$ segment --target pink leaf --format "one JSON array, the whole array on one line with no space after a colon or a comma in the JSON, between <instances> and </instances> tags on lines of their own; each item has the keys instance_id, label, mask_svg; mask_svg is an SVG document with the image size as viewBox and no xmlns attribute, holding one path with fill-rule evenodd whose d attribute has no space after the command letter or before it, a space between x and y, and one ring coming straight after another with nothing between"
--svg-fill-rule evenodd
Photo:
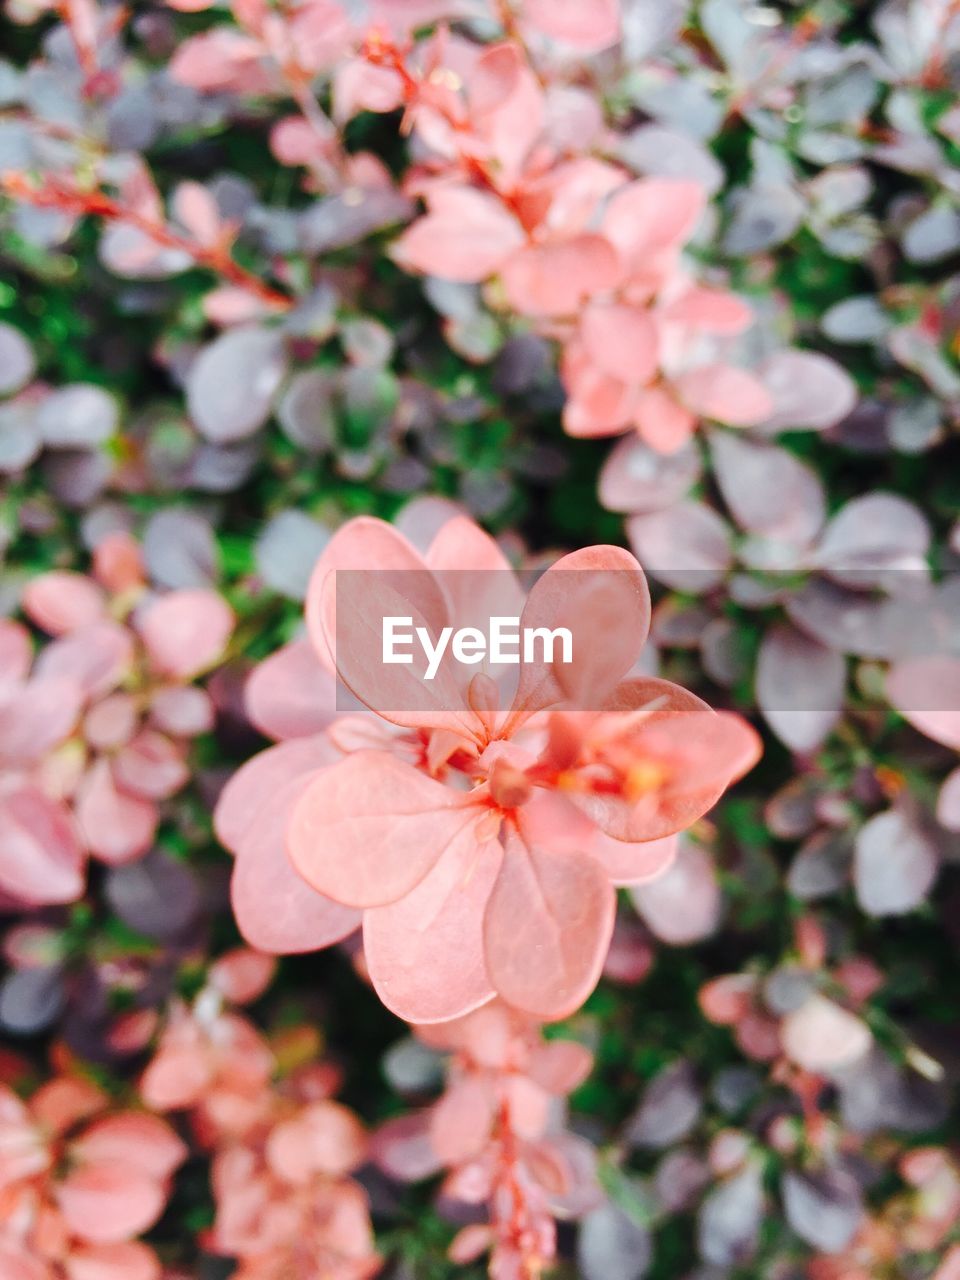
<instances>
[{"instance_id":1,"label":"pink leaf","mask_svg":"<svg viewBox=\"0 0 960 1280\"><path fill-rule=\"evenodd\" d=\"M621 548L599 545L575 551L559 559L541 576L531 590L521 616L521 628L567 628L571 637L571 661L522 663L512 713L526 716L546 706L566 701L582 709L598 708L623 676L633 667L646 641L650 620L650 596L644 575L633 556Z\"/></svg>"},{"instance_id":2,"label":"pink leaf","mask_svg":"<svg viewBox=\"0 0 960 1280\"><path fill-rule=\"evenodd\" d=\"M209 983L233 1004L248 1004L259 998L266 991L276 974L277 964L273 956L244 947L237 947L219 957L209 968Z\"/></svg>"},{"instance_id":3,"label":"pink leaf","mask_svg":"<svg viewBox=\"0 0 960 1280\"><path fill-rule=\"evenodd\" d=\"M138 1234L153 1225L161 1214L166 1198L165 1190L161 1182L134 1166L110 1163L106 1164L83 1165L69 1173L56 1189L56 1198L67 1226L74 1235L89 1243L118 1243Z\"/></svg>"},{"instance_id":4,"label":"pink leaf","mask_svg":"<svg viewBox=\"0 0 960 1280\"><path fill-rule=\"evenodd\" d=\"M523 19L543 34L586 53L592 53L616 43L620 30L620 0L592 0L587 6L580 0L525 0L523 7Z\"/></svg>"},{"instance_id":5,"label":"pink leaf","mask_svg":"<svg viewBox=\"0 0 960 1280\"><path fill-rule=\"evenodd\" d=\"M161 1267L157 1256L152 1249L137 1241L73 1247L64 1264L66 1280L161 1280Z\"/></svg>"},{"instance_id":6,"label":"pink leaf","mask_svg":"<svg viewBox=\"0 0 960 1280\"><path fill-rule=\"evenodd\" d=\"M169 593L150 604L138 619L138 628L151 660L158 671L165 675L189 679L215 664L222 656L235 624L234 614L229 605L215 592L202 589L188 589Z\"/></svg>"},{"instance_id":7,"label":"pink leaf","mask_svg":"<svg viewBox=\"0 0 960 1280\"><path fill-rule=\"evenodd\" d=\"M210 192L200 183L188 180L178 183L172 198L172 210L176 219L199 244L206 246L216 246L222 237L223 226L216 202Z\"/></svg>"},{"instance_id":8,"label":"pink leaf","mask_svg":"<svg viewBox=\"0 0 960 1280\"><path fill-rule=\"evenodd\" d=\"M259 65L262 54L261 44L256 40L224 25L188 39L179 45L167 69L173 80L200 91L215 92L226 90L244 91L249 93L262 92L270 87L270 81Z\"/></svg>"},{"instance_id":9,"label":"pink leaf","mask_svg":"<svg viewBox=\"0 0 960 1280\"><path fill-rule=\"evenodd\" d=\"M215 715L214 708L209 696L205 690L190 686L172 686L155 690L150 699L150 720L163 731L178 737L192 738L213 729Z\"/></svg>"},{"instance_id":10,"label":"pink leaf","mask_svg":"<svg viewBox=\"0 0 960 1280\"><path fill-rule=\"evenodd\" d=\"M628 269L644 269L652 255L676 249L687 241L698 223L706 203L706 193L699 183L673 178L651 178L634 181L626 185L610 199L602 224L603 233L619 251Z\"/></svg>"},{"instance_id":11,"label":"pink leaf","mask_svg":"<svg viewBox=\"0 0 960 1280\"><path fill-rule=\"evenodd\" d=\"M406 270L467 283L482 281L499 271L509 257L524 243L525 237L521 226L494 196L462 187L442 187L434 190L429 197L429 212L404 232L393 246L393 257Z\"/></svg>"},{"instance_id":12,"label":"pink leaf","mask_svg":"<svg viewBox=\"0 0 960 1280\"><path fill-rule=\"evenodd\" d=\"M666 872L672 864L677 854L677 835L670 835L649 841L635 842L617 840L597 829L588 852L597 859L612 882L617 885L635 885L655 879Z\"/></svg>"},{"instance_id":13,"label":"pink leaf","mask_svg":"<svg viewBox=\"0 0 960 1280\"><path fill-rule=\"evenodd\" d=\"M245 702L248 715L255 726L268 736L280 740L318 734L335 719L337 710L337 694L336 681L330 672L320 664L313 647L307 639L292 641L257 665L248 679L245 689Z\"/></svg>"},{"instance_id":14,"label":"pink leaf","mask_svg":"<svg viewBox=\"0 0 960 1280\"><path fill-rule=\"evenodd\" d=\"M373 1136L371 1153L376 1165L390 1177L400 1181L415 1182L434 1175L443 1167L428 1136L429 1112L422 1111L403 1114L382 1124Z\"/></svg>"},{"instance_id":15,"label":"pink leaf","mask_svg":"<svg viewBox=\"0 0 960 1280\"><path fill-rule=\"evenodd\" d=\"M365 911L363 926L364 951L371 980L385 1005L405 1021L422 1024L459 1018L494 997L494 991L486 971L482 933L483 915L501 865L502 851L498 840L479 841L473 824L454 839L419 885L397 903Z\"/></svg>"},{"instance_id":16,"label":"pink leaf","mask_svg":"<svg viewBox=\"0 0 960 1280\"><path fill-rule=\"evenodd\" d=\"M724 290L699 286L692 286L660 310L660 317L666 322L721 335L740 333L752 323L754 318L751 308L739 297Z\"/></svg>"},{"instance_id":17,"label":"pink leaf","mask_svg":"<svg viewBox=\"0 0 960 1280\"><path fill-rule=\"evenodd\" d=\"M335 669L334 655L337 632L337 594L323 591L328 576L341 570L352 571L372 570L398 572L420 571L418 575L410 575L425 592L429 584L423 574L425 561L404 536L384 521L369 517L358 517L340 528L325 548L314 570L307 592L305 612L309 635L320 660L332 673ZM421 602L420 612L434 624L446 616L445 601L435 584L428 597Z\"/></svg>"},{"instance_id":18,"label":"pink leaf","mask_svg":"<svg viewBox=\"0 0 960 1280\"><path fill-rule=\"evenodd\" d=\"M16 685L25 679L29 673L32 661L32 645L29 633L23 625L3 617L0 621L0 690L9 685Z\"/></svg>"},{"instance_id":19,"label":"pink leaf","mask_svg":"<svg viewBox=\"0 0 960 1280\"><path fill-rule=\"evenodd\" d=\"M656 325L648 312L624 305L609 304L589 306L582 318L580 332L587 352L595 365L605 373L628 384L642 384L648 382L656 371L659 355L659 345Z\"/></svg>"},{"instance_id":20,"label":"pink leaf","mask_svg":"<svg viewBox=\"0 0 960 1280\"><path fill-rule=\"evenodd\" d=\"M84 886L84 857L74 824L66 810L34 786L25 784L0 794L0 889L28 904L39 905L73 902L82 895Z\"/></svg>"},{"instance_id":21,"label":"pink leaf","mask_svg":"<svg viewBox=\"0 0 960 1280\"><path fill-rule=\"evenodd\" d=\"M512 568L504 553L497 543L473 521L459 512L449 514L430 541L425 556L425 562L430 569L436 572L459 571L465 570L510 573Z\"/></svg>"},{"instance_id":22,"label":"pink leaf","mask_svg":"<svg viewBox=\"0 0 960 1280\"><path fill-rule=\"evenodd\" d=\"M684 830L710 809L731 782L749 770L760 756L762 742L748 723L733 713L686 709L678 699L640 722L622 741L641 770L635 795L610 795L585 789L570 792L570 800L611 837L629 841L648 841ZM659 686L668 691L674 687L663 681L631 681L650 694Z\"/></svg>"},{"instance_id":23,"label":"pink leaf","mask_svg":"<svg viewBox=\"0 0 960 1280\"><path fill-rule=\"evenodd\" d=\"M445 1165L454 1166L480 1156L490 1141L496 1114L496 1095L489 1082L477 1076L468 1075L454 1082L432 1109L429 1127L431 1143L438 1157Z\"/></svg>"},{"instance_id":24,"label":"pink leaf","mask_svg":"<svg viewBox=\"0 0 960 1280\"><path fill-rule=\"evenodd\" d=\"M538 1086L553 1096L562 1097L574 1091L588 1078L593 1066L593 1055L586 1046L572 1040L561 1039L545 1043L537 1048L530 1062L529 1074Z\"/></svg>"},{"instance_id":25,"label":"pink leaf","mask_svg":"<svg viewBox=\"0 0 960 1280\"><path fill-rule=\"evenodd\" d=\"M362 1162L366 1151L366 1136L362 1126L353 1113L339 1103L325 1099L311 1104L291 1119L276 1125L267 1139L266 1158L271 1170L289 1184L302 1185L318 1174L334 1177L343 1177Z\"/></svg>"},{"instance_id":26,"label":"pink leaf","mask_svg":"<svg viewBox=\"0 0 960 1280\"><path fill-rule=\"evenodd\" d=\"M749 426L762 421L769 416L773 403L762 383L751 374L733 366L718 363L697 367L679 375L675 380L676 390L688 409L700 416L733 426Z\"/></svg>"},{"instance_id":27,"label":"pink leaf","mask_svg":"<svg viewBox=\"0 0 960 1280\"><path fill-rule=\"evenodd\" d=\"M505 261L501 270L503 286L508 303L521 314L547 317L575 315L588 297L614 287L618 272L617 257L608 240L596 234L585 232L567 240L528 245Z\"/></svg>"},{"instance_id":28,"label":"pink leaf","mask_svg":"<svg viewBox=\"0 0 960 1280\"><path fill-rule=\"evenodd\" d=\"M695 416L672 395L662 387L651 387L641 392L633 405L632 416L638 434L642 441L652 449L663 454L672 455L687 446L696 426Z\"/></svg>"},{"instance_id":29,"label":"pink leaf","mask_svg":"<svg viewBox=\"0 0 960 1280\"><path fill-rule=\"evenodd\" d=\"M120 865L142 855L151 844L156 830L158 815L154 804L117 790L109 760L102 757L92 765L82 783L76 802L76 815L87 848L101 859L113 865Z\"/></svg>"},{"instance_id":30,"label":"pink leaf","mask_svg":"<svg viewBox=\"0 0 960 1280\"><path fill-rule=\"evenodd\" d=\"M101 1165L124 1165L160 1181L168 1179L187 1157L187 1148L166 1122L147 1113L125 1112L96 1120L71 1147L71 1155L86 1164Z\"/></svg>"},{"instance_id":31,"label":"pink leaf","mask_svg":"<svg viewBox=\"0 0 960 1280\"><path fill-rule=\"evenodd\" d=\"M234 853L244 844L248 831L261 813L274 802L283 785L340 761L341 755L324 736L292 739L254 755L229 779L219 797L213 816L215 832L221 843Z\"/></svg>"},{"instance_id":32,"label":"pink leaf","mask_svg":"<svg viewBox=\"0 0 960 1280\"><path fill-rule=\"evenodd\" d=\"M598 980L613 930L616 896L600 866L588 856L528 848L516 834L507 832L502 868L492 892L484 922L484 940L489 976L498 993L511 1005L544 1019L565 1018L582 1004Z\"/></svg>"},{"instance_id":33,"label":"pink leaf","mask_svg":"<svg viewBox=\"0 0 960 1280\"><path fill-rule=\"evenodd\" d=\"M213 819L219 840L237 854L231 889L233 909L242 934L251 945L275 954L293 953L317 949L339 941L360 926L360 914L325 897L310 887L293 867L286 853L286 837L292 811L319 770L339 760L339 755L323 737L292 740L257 755L235 774L221 794Z\"/></svg>"},{"instance_id":34,"label":"pink leaf","mask_svg":"<svg viewBox=\"0 0 960 1280\"><path fill-rule=\"evenodd\" d=\"M476 816L476 810L464 802L466 798L382 751L360 751L318 775L294 808L287 835L287 846L295 867L315 889L343 905L363 907L380 906L399 901L422 881L448 846Z\"/></svg>"},{"instance_id":35,"label":"pink leaf","mask_svg":"<svg viewBox=\"0 0 960 1280\"><path fill-rule=\"evenodd\" d=\"M70 735L77 721L82 706L82 688L74 678L51 676L34 678L21 686L5 690L0 684L0 761L19 767L40 759Z\"/></svg>"},{"instance_id":36,"label":"pink leaf","mask_svg":"<svg viewBox=\"0 0 960 1280\"><path fill-rule=\"evenodd\" d=\"M91 699L104 695L116 686L130 670L134 655L133 639L125 628L113 622L104 621L95 623L57 639L41 651L35 665L35 675L46 677L66 677L78 682L86 696Z\"/></svg>"},{"instance_id":37,"label":"pink leaf","mask_svg":"<svg viewBox=\"0 0 960 1280\"><path fill-rule=\"evenodd\" d=\"M105 616L106 609L104 593L96 583L82 574L56 571L37 576L25 586L22 601L23 609L34 623L52 635L60 635L99 620Z\"/></svg>"},{"instance_id":38,"label":"pink leaf","mask_svg":"<svg viewBox=\"0 0 960 1280\"><path fill-rule=\"evenodd\" d=\"M173 794L185 784L190 775L182 750L163 734L145 728L117 752L113 766L115 782L125 790L145 799L163 799Z\"/></svg>"}]
</instances>

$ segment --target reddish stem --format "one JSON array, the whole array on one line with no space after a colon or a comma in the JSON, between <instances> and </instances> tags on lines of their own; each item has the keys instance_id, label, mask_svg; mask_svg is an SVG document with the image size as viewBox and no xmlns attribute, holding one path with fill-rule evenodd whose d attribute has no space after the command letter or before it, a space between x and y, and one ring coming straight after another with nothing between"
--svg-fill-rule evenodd
<instances>
[{"instance_id":1,"label":"reddish stem","mask_svg":"<svg viewBox=\"0 0 960 1280\"><path fill-rule=\"evenodd\" d=\"M156 222L99 191L83 192L59 186L49 178L45 187L35 187L21 174L7 173L0 180L0 189L12 198L39 208L57 208L81 216L95 216L110 221L124 222L138 229L159 245L185 252L198 265L216 274L231 284L255 296L271 308L287 310L293 305L293 300L286 294L274 289L235 261L224 246L204 246L171 229L167 224Z\"/></svg>"},{"instance_id":2,"label":"reddish stem","mask_svg":"<svg viewBox=\"0 0 960 1280\"><path fill-rule=\"evenodd\" d=\"M536 1223L518 1174L519 1158L516 1135L512 1127L508 1100L503 1098L498 1111L496 1133L499 1149L493 1199L494 1210L493 1226L498 1245L504 1246L519 1257L523 1280L540 1280L546 1260L536 1249L531 1253L531 1239L536 1237ZM504 1218L496 1213L502 1194L510 1206L509 1216Z\"/></svg>"}]
</instances>

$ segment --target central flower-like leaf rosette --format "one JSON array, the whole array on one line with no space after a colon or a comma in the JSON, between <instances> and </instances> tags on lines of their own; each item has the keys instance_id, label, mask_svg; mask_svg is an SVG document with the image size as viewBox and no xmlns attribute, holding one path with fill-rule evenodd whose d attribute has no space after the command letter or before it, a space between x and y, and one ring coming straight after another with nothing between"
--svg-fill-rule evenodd
<instances>
[{"instance_id":1,"label":"central flower-like leaf rosette","mask_svg":"<svg viewBox=\"0 0 960 1280\"><path fill-rule=\"evenodd\" d=\"M322 737L282 744L245 767L226 790L217 819L221 838L252 866L264 867L266 844L275 849L279 827L292 866L334 913L325 943L345 934L362 914L364 951L371 979L384 1002L408 1022L426 1023L455 1019L500 995L508 1004L544 1020L567 1016L583 1003L598 979L613 928L617 885L639 883L664 872L674 855L674 835L698 819L759 756L758 736L738 716L716 711L674 683L633 674L650 625L649 595L643 573L631 554L614 546L590 547L564 557L541 576L525 598L498 545L465 517L444 523L423 555L389 524L361 517L341 528L316 566L307 599L307 628L317 659L362 705L358 713L337 716ZM552 661L546 646L506 667L444 664L427 680L422 665L383 663L382 618L406 616L435 636L445 627L479 626L503 615L519 616L521 630L568 628L573 650ZM272 817L252 842L243 823L267 778L289 798L266 802ZM296 893L286 880L284 902L274 905L288 911ZM286 751L286 777L278 756L270 769L259 760ZM241 925L259 912L237 908Z\"/></svg>"}]
</instances>

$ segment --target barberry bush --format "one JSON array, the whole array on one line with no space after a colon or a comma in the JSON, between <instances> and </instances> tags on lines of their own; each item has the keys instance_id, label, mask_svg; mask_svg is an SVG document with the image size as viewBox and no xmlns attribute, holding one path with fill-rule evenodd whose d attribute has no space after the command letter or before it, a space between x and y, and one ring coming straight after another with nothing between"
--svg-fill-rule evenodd
<instances>
[{"instance_id":1,"label":"barberry bush","mask_svg":"<svg viewBox=\"0 0 960 1280\"><path fill-rule=\"evenodd\" d=\"M960 1007L956 996L960 770L960 162L960 4L948 0L308 0L4 0L0 36L0 1280L541 1280L960 1280ZM460 676L381 664L370 611L408 614L434 635L496 613L573 633L573 662L523 661L507 693L486 667Z\"/></svg>"}]
</instances>

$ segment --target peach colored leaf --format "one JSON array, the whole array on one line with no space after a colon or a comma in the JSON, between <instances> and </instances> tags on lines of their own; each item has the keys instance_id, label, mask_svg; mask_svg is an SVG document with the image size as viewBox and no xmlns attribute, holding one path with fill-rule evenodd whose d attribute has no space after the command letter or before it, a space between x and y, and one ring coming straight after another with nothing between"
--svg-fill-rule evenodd
<instances>
[{"instance_id":1,"label":"peach colored leaf","mask_svg":"<svg viewBox=\"0 0 960 1280\"><path fill-rule=\"evenodd\" d=\"M496 1095L489 1081L475 1075L465 1075L450 1085L431 1111L429 1125L430 1141L438 1157L445 1165L455 1166L481 1155L490 1140L496 1113Z\"/></svg>"},{"instance_id":2,"label":"peach colored leaf","mask_svg":"<svg viewBox=\"0 0 960 1280\"><path fill-rule=\"evenodd\" d=\"M107 1244L125 1241L152 1226L160 1216L166 1199L166 1193L162 1183L142 1170L126 1164L97 1164L80 1166L71 1171L55 1189L55 1196L68 1229L81 1240L93 1244Z\"/></svg>"},{"instance_id":3,"label":"peach colored leaf","mask_svg":"<svg viewBox=\"0 0 960 1280\"><path fill-rule=\"evenodd\" d=\"M230 778L220 795L213 816L215 834L222 844L235 853L244 842L247 833L252 825L285 784L340 761L341 755L323 735L296 738L258 753L249 760Z\"/></svg>"},{"instance_id":4,"label":"peach colored leaf","mask_svg":"<svg viewBox=\"0 0 960 1280\"><path fill-rule=\"evenodd\" d=\"M644 384L652 378L657 368L659 353L658 331L650 314L638 308L619 304L589 306L582 317L580 331L585 348L593 363L606 374L629 384Z\"/></svg>"},{"instance_id":5,"label":"peach colored leaf","mask_svg":"<svg viewBox=\"0 0 960 1280\"><path fill-rule=\"evenodd\" d=\"M276 1125L266 1142L266 1158L273 1172L291 1184L302 1185L317 1173L340 1178L363 1162L367 1145L366 1134L358 1119L345 1106L330 1100L323 1100L313 1103L291 1119Z\"/></svg>"},{"instance_id":6,"label":"peach colored leaf","mask_svg":"<svg viewBox=\"0 0 960 1280\"><path fill-rule=\"evenodd\" d=\"M754 766L763 749L758 735L746 721L732 713L707 710L661 715L640 726L630 741L637 759L660 773L660 777L635 800L578 792L571 795L573 802L609 835L617 839L640 841L657 839L686 829L714 805L727 787Z\"/></svg>"},{"instance_id":7,"label":"peach colored leaf","mask_svg":"<svg viewBox=\"0 0 960 1280\"><path fill-rule=\"evenodd\" d=\"M124 1165L160 1181L168 1179L187 1157L187 1148L166 1122L155 1116L144 1113L126 1112L97 1119L71 1147L71 1156L87 1165Z\"/></svg>"},{"instance_id":8,"label":"peach colored leaf","mask_svg":"<svg viewBox=\"0 0 960 1280\"><path fill-rule=\"evenodd\" d=\"M521 662L519 683L514 702L514 714L525 716L564 700L581 709L597 709L638 658L646 639L650 620L650 599L645 577L635 558L622 548L599 545L573 552L556 561L539 579L530 592L521 617L521 628L567 628L571 637L572 661L547 663L542 656L532 663ZM564 657L561 648L555 657Z\"/></svg>"},{"instance_id":9,"label":"peach colored leaf","mask_svg":"<svg viewBox=\"0 0 960 1280\"><path fill-rule=\"evenodd\" d=\"M498 840L478 841L474 824L454 839L420 884L397 903L365 911L363 925L364 952L370 977L385 1006L408 1022L421 1024L456 1019L492 998L495 994L486 970L482 932L484 912L500 868L502 850Z\"/></svg>"},{"instance_id":10,"label":"peach colored leaf","mask_svg":"<svg viewBox=\"0 0 960 1280\"><path fill-rule=\"evenodd\" d=\"M770 415L773 403L766 389L756 377L737 367L717 363L699 367L680 374L675 380L677 391L685 406L699 416L734 426L746 426L756 424Z\"/></svg>"},{"instance_id":11,"label":"peach colored leaf","mask_svg":"<svg viewBox=\"0 0 960 1280\"><path fill-rule=\"evenodd\" d=\"M334 900L348 906L373 907L399 901L421 882L456 836L476 817L476 809L464 802L466 798L382 751L360 751L317 775L295 806L287 832L287 847L295 867L310 885Z\"/></svg>"},{"instance_id":12,"label":"peach colored leaf","mask_svg":"<svg viewBox=\"0 0 960 1280\"><path fill-rule=\"evenodd\" d=\"M626 886L645 883L662 875L672 864L677 852L677 836L673 835L647 841L635 842L617 840L598 829L594 835L589 851L598 861L614 884Z\"/></svg>"},{"instance_id":13,"label":"peach colored leaf","mask_svg":"<svg viewBox=\"0 0 960 1280\"><path fill-rule=\"evenodd\" d=\"M598 980L612 933L615 913L615 893L598 864L586 855L550 852L526 846L515 833L507 833L502 868L493 889L484 920L484 941L488 973L497 992L511 1005L547 1020L566 1017L582 1004Z\"/></svg>"},{"instance_id":14,"label":"peach colored leaf","mask_svg":"<svg viewBox=\"0 0 960 1280\"><path fill-rule=\"evenodd\" d=\"M464 187L443 187L432 191L428 202L429 212L415 222L393 244L392 257L406 270L466 283L479 282L498 272L507 260L524 242L525 236L521 226L496 197Z\"/></svg>"},{"instance_id":15,"label":"peach colored leaf","mask_svg":"<svg viewBox=\"0 0 960 1280\"><path fill-rule=\"evenodd\" d=\"M661 309L659 314L663 321L714 334L738 334L750 326L754 318L751 308L741 299L734 294L724 290L702 286L691 286Z\"/></svg>"},{"instance_id":16,"label":"peach colored leaf","mask_svg":"<svg viewBox=\"0 0 960 1280\"><path fill-rule=\"evenodd\" d=\"M209 983L233 1004L248 1004L259 998L269 986L278 970L275 957L244 947L237 947L219 957L209 968Z\"/></svg>"},{"instance_id":17,"label":"peach colored leaf","mask_svg":"<svg viewBox=\"0 0 960 1280\"><path fill-rule=\"evenodd\" d=\"M690 237L700 218L706 203L706 193L700 183L681 179L665 178L649 178L631 182L613 195L609 202L602 223L603 234L615 245L628 268L645 267L650 256L679 247Z\"/></svg>"},{"instance_id":18,"label":"peach colored leaf","mask_svg":"<svg viewBox=\"0 0 960 1280\"><path fill-rule=\"evenodd\" d=\"M525 0L523 7L523 19L543 34L586 53L595 52L616 43L620 31L620 0L593 0L586 5L580 0Z\"/></svg>"},{"instance_id":19,"label":"peach colored leaf","mask_svg":"<svg viewBox=\"0 0 960 1280\"><path fill-rule=\"evenodd\" d=\"M574 316L587 298L614 286L618 272L618 257L607 239L592 232L583 232L567 240L527 245L509 257L500 270L506 300L519 314L551 317Z\"/></svg>"},{"instance_id":20,"label":"peach colored leaf","mask_svg":"<svg viewBox=\"0 0 960 1280\"><path fill-rule=\"evenodd\" d=\"M325 738L295 739L259 754L240 769L225 787L213 816L218 839L237 854L231 886L232 905L241 933L251 945L275 954L308 951L336 943L360 925L360 914L316 892L297 872L286 854L287 831L293 810L319 770L341 759Z\"/></svg>"},{"instance_id":21,"label":"peach colored leaf","mask_svg":"<svg viewBox=\"0 0 960 1280\"><path fill-rule=\"evenodd\" d=\"M64 1262L66 1280L161 1280L161 1266L155 1252L147 1246L137 1241L121 1243L73 1247Z\"/></svg>"},{"instance_id":22,"label":"peach colored leaf","mask_svg":"<svg viewBox=\"0 0 960 1280\"><path fill-rule=\"evenodd\" d=\"M337 593L324 591L328 576L340 570L352 571L371 570L401 573L419 571L415 576L425 590L428 584L423 574L425 563L422 557L402 534L384 521L370 517L357 517L341 527L326 546L316 566L307 589L305 613L309 635L320 660L331 672L335 672ZM445 603L439 588L434 587L428 599L421 601L421 610L431 623L440 622L445 616Z\"/></svg>"},{"instance_id":23,"label":"peach colored leaf","mask_svg":"<svg viewBox=\"0 0 960 1280\"><path fill-rule=\"evenodd\" d=\"M696 426L696 419L693 413L662 387L652 387L643 391L636 399L631 412L638 436L649 448L666 455L673 455L688 445Z\"/></svg>"},{"instance_id":24,"label":"peach colored leaf","mask_svg":"<svg viewBox=\"0 0 960 1280\"><path fill-rule=\"evenodd\" d=\"M583 1045L575 1041L561 1039L544 1043L536 1049L529 1065L529 1073L532 1080L549 1094L562 1097L574 1091L588 1078L593 1066L593 1054Z\"/></svg>"}]
</instances>

